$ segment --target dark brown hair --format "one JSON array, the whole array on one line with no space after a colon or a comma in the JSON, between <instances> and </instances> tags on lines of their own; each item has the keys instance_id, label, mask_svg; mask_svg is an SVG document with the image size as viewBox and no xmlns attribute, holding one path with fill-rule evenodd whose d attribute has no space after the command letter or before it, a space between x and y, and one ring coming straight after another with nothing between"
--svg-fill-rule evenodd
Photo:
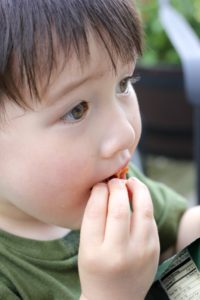
<instances>
[{"instance_id":1,"label":"dark brown hair","mask_svg":"<svg viewBox=\"0 0 200 300\"><path fill-rule=\"evenodd\" d=\"M80 63L84 62L86 57L89 57L89 50L87 37L89 29L100 38L106 48L114 68L115 68L115 61L114 57L120 57L124 63L134 59L141 53L141 29L139 19L132 0L0 0L0 106L2 101L3 95L22 106L27 105L22 95L22 89L26 86L28 86L30 94L39 98L37 79L44 74L49 78L53 69L56 65L57 44L65 56L65 60L69 59L71 53L75 52Z\"/></svg>"}]
</instances>

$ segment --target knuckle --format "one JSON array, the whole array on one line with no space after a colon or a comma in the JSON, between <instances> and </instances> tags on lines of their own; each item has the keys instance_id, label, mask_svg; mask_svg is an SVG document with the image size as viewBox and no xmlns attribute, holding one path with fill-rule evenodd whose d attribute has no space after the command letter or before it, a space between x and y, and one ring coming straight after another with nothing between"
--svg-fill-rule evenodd
<instances>
[{"instance_id":1,"label":"knuckle","mask_svg":"<svg viewBox=\"0 0 200 300\"><path fill-rule=\"evenodd\" d=\"M154 263L155 261L157 262L159 258L159 254L158 247L148 247L148 249L144 249L138 252L135 258L135 266L139 269L146 264L150 264L148 263L150 262Z\"/></svg>"},{"instance_id":2,"label":"knuckle","mask_svg":"<svg viewBox=\"0 0 200 300\"><path fill-rule=\"evenodd\" d=\"M127 269L128 264L127 259L125 254L121 252L118 252L113 255L112 259L109 260L107 264L107 269L108 267L109 272L117 274L117 273L121 273L122 271Z\"/></svg>"},{"instance_id":3,"label":"knuckle","mask_svg":"<svg viewBox=\"0 0 200 300\"><path fill-rule=\"evenodd\" d=\"M141 183L141 188L143 195L149 199L151 199L151 197L148 187L143 183Z\"/></svg>"},{"instance_id":4,"label":"knuckle","mask_svg":"<svg viewBox=\"0 0 200 300\"><path fill-rule=\"evenodd\" d=\"M138 250L135 257L136 259L136 263L143 264L147 263L150 261L154 262L157 261L158 261L160 254L160 246L159 239L156 235L154 238L153 236L150 240L148 239L144 245L144 243L140 244L140 247L138 247Z\"/></svg>"},{"instance_id":5,"label":"knuckle","mask_svg":"<svg viewBox=\"0 0 200 300\"><path fill-rule=\"evenodd\" d=\"M96 256L98 255L95 255L89 251L85 251L87 252L84 252L84 254L79 255L79 263L83 268L91 271L91 272L96 270L98 267L99 261L100 263L99 257Z\"/></svg>"},{"instance_id":6,"label":"knuckle","mask_svg":"<svg viewBox=\"0 0 200 300\"><path fill-rule=\"evenodd\" d=\"M158 240L157 242L153 242L150 247L149 252L150 257L153 259L155 259L159 257L160 253L160 244Z\"/></svg>"},{"instance_id":7,"label":"knuckle","mask_svg":"<svg viewBox=\"0 0 200 300\"><path fill-rule=\"evenodd\" d=\"M98 206L90 206L89 208L88 206L85 212L85 218L87 218L87 220L94 220L98 219L99 215L99 211Z\"/></svg>"},{"instance_id":8,"label":"knuckle","mask_svg":"<svg viewBox=\"0 0 200 300\"><path fill-rule=\"evenodd\" d=\"M158 266L159 262L160 255L159 248L157 247L151 247L153 248L149 249L149 257L148 261L151 261L153 265L154 265Z\"/></svg>"},{"instance_id":9,"label":"knuckle","mask_svg":"<svg viewBox=\"0 0 200 300\"><path fill-rule=\"evenodd\" d=\"M143 248L139 251L138 251L135 258L136 258L136 261L137 265L143 264L145 262L147 258L147 250Z\"/></svg>"},{"instance_id":10,"label":"knuckle","mask_svg":"<svg viewBox=\"0 0 200 300\"><path fill-rule=\"evenodd\" d=\"M122 205L117 205L109 209L109 214L111 218L116 219L123 219L129 216L130 214L130 213L127 208L126 206L121 204Z\"/></svg>"},{"instance_id":11,"label":"knuckle","mask_svg":"<svg viewBox=\"0 0 200 300\"><path fill-rule=\"evenodd\" d=\"M160 252L160 248L159 243L151 243L149 247L148 253L149 251L149 257L153 259L157 258L158 257Z\"/></svg>"},{"instance_id":12,"label":"knuckle","mask_svg":"<svg viewBox=\"0 0 200 300\"><path fill-rule=\"evenodd\" d=\"M145 218L151 221L154 220L154 211L152 202L151 197L144 197L143 200L144 198L143 210L143 214L144 218Z\"/></svg>"},{"instance_id":13,"label":"knuckle","mask_svg":"<svg viewBox=\"0 0 200 300\"><path fill-rule=\"evenodd\" d=\"M149 193L149 191L146 185L141 181L134 177L133 180L133 182L137 184L140 188L142 190L144 191L142 192Z\"/></svg>"},{"instance_id":14,"label":"knuckle","mask_svg":"<svg viewBox=\"0 0 200 300\"><path fill-rule=\"evenodd\" d=\"M145 208L144 206L143 214L146 219L150 219L151 221L154 217L154 215L152 205L151 206L148 202L148 204L146 204Z\"/></svg>"}]
</instances>

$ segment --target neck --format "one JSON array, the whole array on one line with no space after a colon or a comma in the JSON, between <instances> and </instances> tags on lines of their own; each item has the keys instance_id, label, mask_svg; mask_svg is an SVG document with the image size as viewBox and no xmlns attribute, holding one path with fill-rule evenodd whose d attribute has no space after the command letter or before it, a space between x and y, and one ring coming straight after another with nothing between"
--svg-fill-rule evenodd
<instances>
[{"instance_id":1,"label":"neck","mask_svg":"<svg viewBox=\"0 0 200 300\"><path fill-rule=\"evenodd\" d=\"M39 240L51 240L61 238L63 237L70 232L70 229L65 228L57 226L53 224L47 224L40 221L23 213L18 211L18 214L16 214L16 211L12 210L10 206L9 210L4 208L1 204L0 209L0 229L12 234L26 238L34 239Z\"/></svg>"}]
</instances>

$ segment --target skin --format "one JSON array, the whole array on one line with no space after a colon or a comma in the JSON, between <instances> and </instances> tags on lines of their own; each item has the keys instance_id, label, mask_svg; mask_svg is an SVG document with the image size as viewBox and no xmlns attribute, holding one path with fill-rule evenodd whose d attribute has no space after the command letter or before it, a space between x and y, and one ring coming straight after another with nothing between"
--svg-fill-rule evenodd
<instances>
[{"instance_id":1,"label":"skin","mask_svg":"<svg viewBox=\"0 0 200 300\"><path fill-rule=\"evenodd\" d=\"M47 90L41 85L42 103L36 103L31 100L28 91L24 91L28 103L32 105L33 110L25 110L6 100L6 119L0 132L0 228L13 234L39 240L48 240L58 238L66 234L71 229L81 228L81 239L79 255L79 268L82 290L81 299L95 300L102 299L130 299L135 294L135 300L143 299L153 280L158 262L159 252L159 244L150 195L146 187L136 179L126 181L114 179L105 184L104 180L117 172L128 163L138 143L141 132L141 122L136 94L129 81L124 79L132 74L135 67L135 61L126 65L118 61L116 74L105 50L91 35L89 38L90 60L82 67L74 54L63 68L63 59L59 61L58 68L52 75ZM127 188L131 191L134 213L130 212Z\"/></svg>"},{"instance_id":2,"label":"skin","mask_svg":"<svg viewBox=\"0 0 200 300\"><path fill-rule=\"evenodd\" d=\"M125 299L130 299L139 300L144 299L154 277L157 268L159 253L159 243L156 226L153 215L153 209L150 195L145 185L135 178L132 178L125 182L118 179L111 180L107 186L101 183L94 187L86 209L81 230L80 250L79 259L79 270L82 287L82 295L81 300L92 299L98 300L105 299L114 299L118 300ZM131 200L134 213L130 213L129 200L127 186L132 195Z\"/></svg>"},{"instance_id":3,"label":"skin","mask_svg":"<svg viewBox=\"0 0 200 300\"><path fill-rule=\"evenodd\" d=\"M186 211L181 220L179 227L179 232L177 240L176 250L179 251L181 250L193 241L200 237L200 206L195 206L193 207L192 207Z\"/></svg>"},{"instance_id":4,"label":"skin","mask_svg":"<svg viewBox=\"0 0 200 300\"><path fill-rule=\"evenodd\" d=\"M86 204L90 195L92 187L115 173L129 161L138 143L141 131L140 115L136 96L133 88L127 83L121 88L122 81L126 77L132 75L134 68L134 61L125 66L119 63L117 73L113 71L109 58L103 47L98 47L92 38L90 44L91 57L88 63L82 69L75 55L60 72L63 61L60 62L60 69L53 73L49 86L42 94L42 103L33 104L27 93L27 101L32 104L34 110L24 110L6 101L6 121L0 133L0 167L1 171L0 186L0 227L11 232L13 228L7 228L7 223L15 221L19 230L18 234L24 236L24 226L28 227L33 223L36 229L32 226L30 231L35 231L38 238L44 239L43 232L38 236L44 224L49 224L49 235L47 239L51 238L51 227L80 228L81 223ZM72 114L72 109L83 101L87 102L87 109L77 121ZM82 84L78 84L74 89L70 89L70 85L82 80L86 78ZM118 121L113 123L113 119Z\"/></svg>"}]
</instances>

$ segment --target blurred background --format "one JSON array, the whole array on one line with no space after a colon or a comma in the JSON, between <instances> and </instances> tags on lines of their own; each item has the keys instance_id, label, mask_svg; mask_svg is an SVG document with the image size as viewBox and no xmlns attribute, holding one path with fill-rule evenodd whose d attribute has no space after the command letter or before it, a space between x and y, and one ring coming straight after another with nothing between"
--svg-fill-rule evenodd
<instances>
[{"instance_id":1,"label":"blurred background","mask_svg":"<svg viewBox=\"0 0 200 300\"><path fill-rule=\"evenodd\" d=\"M198 176L197 163L196 146L195 117L196 103L194 107L186 88L184 62L185 57L181 57L182 53L177 51L174 42L163 24L158 10L169 4L184 20L191 28L197 38L200 39L200 0L137 0L136 3L142 18L145 35L144 36L144 51L143 56L138 62L136 70L136 75L140 76L140 81L136 83L135 88L140 106L142 118L143 130L141 141L139 145L139 151L143 170L149 177L163 182L167 184L187 198L190 206L194 205L200 200L198 194ZM178 32L179 29L174 27L174 33ZM175 22L171 20L169 14L168 22ZM199 69L199 86L200 84L200 67ZM180 38L181 31L176 35ZM191 54L194 49L190 48ZM200 119L200 112L197 118ZM199 103L200 101L200 92L199 94Z\"/></svg>"}]
</instances>

